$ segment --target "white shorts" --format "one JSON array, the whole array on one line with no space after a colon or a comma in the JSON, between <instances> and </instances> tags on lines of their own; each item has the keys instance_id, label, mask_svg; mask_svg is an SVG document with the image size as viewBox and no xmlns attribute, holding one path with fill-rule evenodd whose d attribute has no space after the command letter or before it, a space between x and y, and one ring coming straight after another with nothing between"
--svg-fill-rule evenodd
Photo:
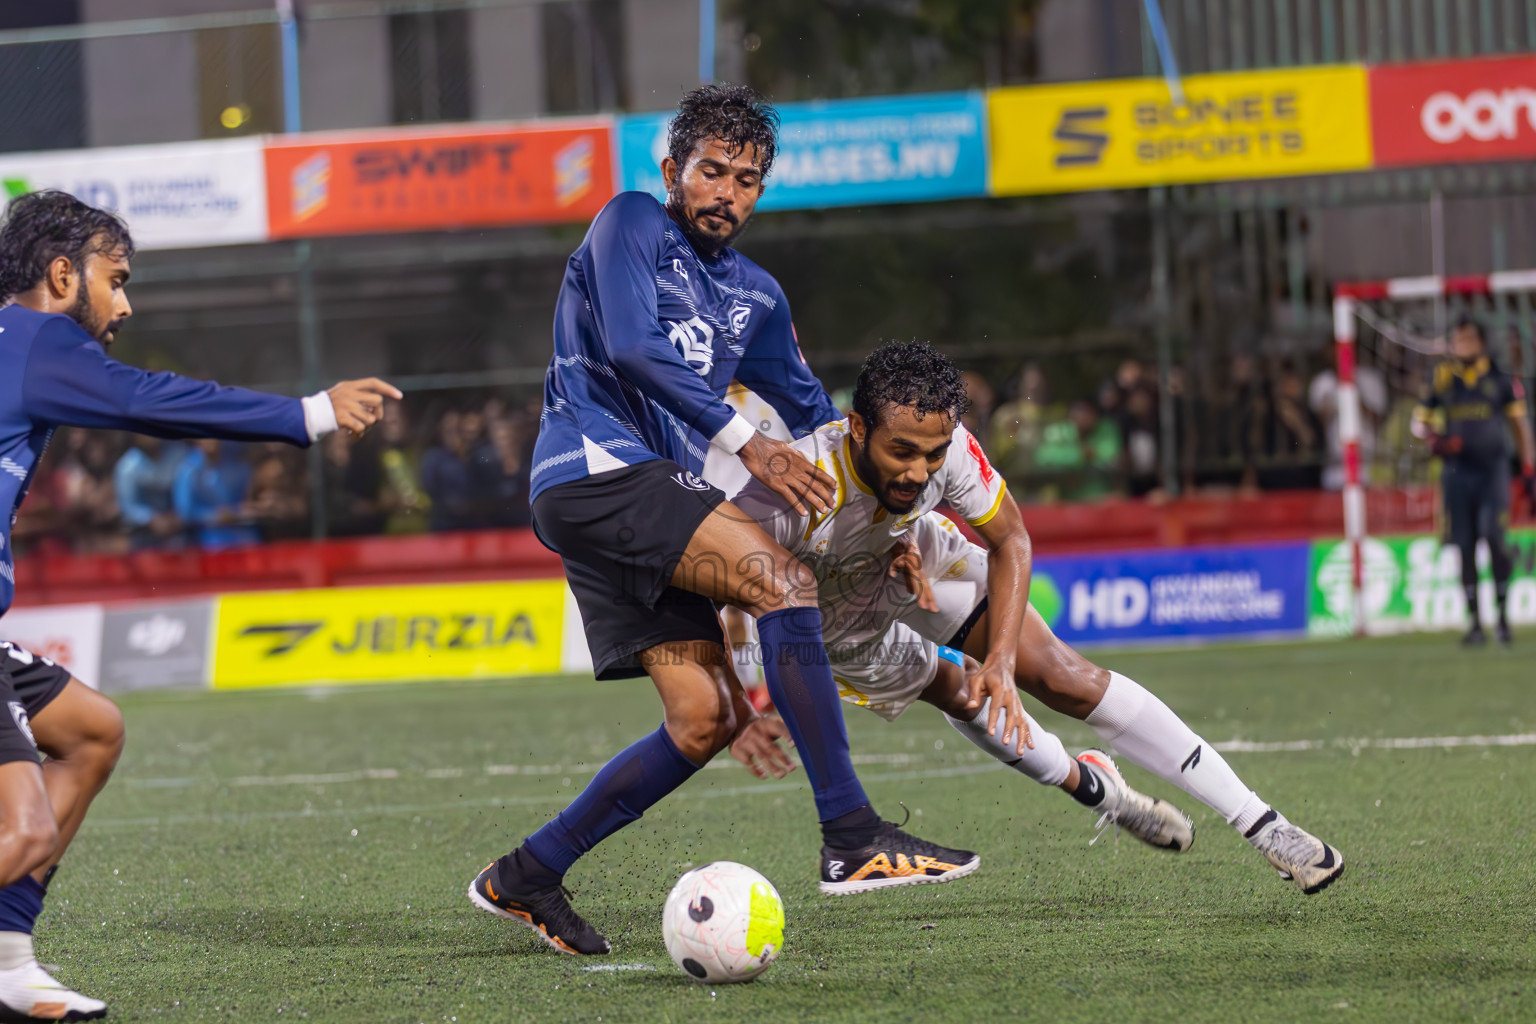
<instances>
[{"instance_id":1,"label":"white shorts","mask_svg":"<svg viewBox=\"0 0 1536 1024\"><path fill-rule=\"evenodd\" d=\"M842 700L868 708L888 720L896 720L934 681L938 662L937 647L952 639L987 595L987 551L969 542L952 521L932 511L915 522L909 535L917 544L939 611L922 611L902 581L885 575L891 558L871 567L863 586L823 587L821 608L829 658Z\"/></svg>"}]
</instances>

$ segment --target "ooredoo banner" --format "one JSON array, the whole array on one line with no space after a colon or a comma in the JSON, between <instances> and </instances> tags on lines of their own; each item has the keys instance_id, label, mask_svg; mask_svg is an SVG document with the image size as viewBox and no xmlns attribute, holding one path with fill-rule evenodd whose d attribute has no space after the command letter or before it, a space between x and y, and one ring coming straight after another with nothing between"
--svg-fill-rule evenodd
<instances>
[{"instance_id":1,"label":"ooredoo banner","mask_svg":"<svg viewBox=\"0 0 1536 1024\"><path fill-rule=\"evenodd\" d=\"M759 210L771 210L941 200L986 194L985 102L982 93L960 92L897 97L782 104L779 108L781 126L777 156ZM647 114L622 118L618 128L624 188L665 196L659 163L667 155L666 130L670 114Z\"/></svg>"},{"instance_id":2,"label":"ooredoo banner","mask_svg":"<svg viewBox=\"0 0 1536 1024\"><path fill-rule=\"evenodd\" d=\"M1376 66L1369 71L1372 137L1378 167L1516 159L1536 157L1536 57L1523 56L1450 62Z\"/></svg>"},{"instance_id":3,"label":"ooredoo banner","mask_svg":"<svg viewBox=\"0 0 1536 1024\"><path fill-rule=\"evenodd\" d=\"M994 195L1029 194L1361 170L1371 167L1371 144L1366 95L1366 68L1355 64L1257 72L1198 75L1183 79L1185 102L1175 103L1163 79L1138 79L992 90L988 93L991 157L991 190Z\"/></svg>"},{"instance_id":4,"label":"ooredoo banner","mask_svg":"<svg viewBox=\"0 0 1536 1024\"><path fill-rule=\"evenodd\" d=\"M528 125L312 135L272 139L265 154L271 235L276 239L356 233L451 229L480 226L578 221L592 217L613 194L610 120L599 120Z\"/></svg>"},{"instance_id":5,"label":"ooredoo banner","mask_svg":"<svg viewBox=\"0 0 1536 1024\"><path fill-rule=\"evenodd\" d=\"M1061 638L1071 643L1108 643L1128 641L1299 636L1307 629L1306 571L1309 546L1305 543L1153 550L1036 558L1029 601Z\"/></svg>"},{"instance_id":6,"label":"ooredoo banner","mask_svg":"<svg viewBox=\"0 0 1536 1024\"><path fill-rule=\"evenodd\" d=\"M127 222L139 249L163 249L258 242L267 239L266 193L261 138L238 139L27 154L0 154L0 179L9 198L41 189L61 189L92 205L115 212Z\"/></svg>"}]
</instances>

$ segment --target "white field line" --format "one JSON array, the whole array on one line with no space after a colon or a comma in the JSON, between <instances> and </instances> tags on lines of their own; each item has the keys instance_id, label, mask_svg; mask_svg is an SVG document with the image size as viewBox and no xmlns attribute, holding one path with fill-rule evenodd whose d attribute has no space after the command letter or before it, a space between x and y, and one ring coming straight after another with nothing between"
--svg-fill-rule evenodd
<instances>
[{"instance_id":1,"label":"white field line","mask_svg":"<svg viewBox=\"0 0 1536 1024\"><path fill-rule=\"evenodd\" d=\"M130 818L88 818L84 827L108 829L242 823L271 820L317 819L449 812L462 809L550 804L564 799L561 794L503 796L419 804L384 804L350 808L313 809L307 805L297 810L153 816ZM1232 740L1212 744L1219 752L1282 753L1334 749L1345 750L1519 747L1536 745L1536 733L1497 735L1345 739L1263 742ZM369 780L398 780L413 774L393 769L369 770L311 775L245 776L221 784L216 780L185 778L123 780L127 786L142 788L179 788L226 785L312 785ZM804 785L803 776L782 781L682 790L673 799L712 799L768 795L798 790ZM862 775L863 781L874 783L961 777L1002 769L998 762L985 761L968 765L881 772ZM552 775L593 770L590 764L567 766L554 765L491 765L482 770L485 775ZM854 755L855 764L920 765L926 757L916 754ZM430 769L418 774L423 778L460 778L473 773L466 769ZM739 767L732 759L719 759L708 767Z\"/></svg>"}]
</instances>

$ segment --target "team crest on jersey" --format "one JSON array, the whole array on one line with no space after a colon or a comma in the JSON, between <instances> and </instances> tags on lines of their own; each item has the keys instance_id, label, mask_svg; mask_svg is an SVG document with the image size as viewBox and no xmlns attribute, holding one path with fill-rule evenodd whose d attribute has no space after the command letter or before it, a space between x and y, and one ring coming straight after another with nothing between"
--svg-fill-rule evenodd
<instances>
[{"instance_id":1,"label":"team crest on jersey","mask_svg":"<svg viewBox=\"0 0 1536 1024\"><path fill-rule=\"evenodd\" d=\"M673 474L673 479L686 489L700 492L708 490L712 486L688 470Z\"/></svg>"},{"instance_id":2,"label":"team crest on jersey","mask_svg":"<svg viewBox=\"0 0 1536 1024\"><path fill-rule=\"evenodd\" d=\"M24 706L18 701L8 701L8 707L16 725L31 745L36 746L36 742L32 732Z\"/></svg>"},{"instance_id":3,"label":"team crest on jersey","mask_svg":"<svg viewBox=\"0 0 1536 1024\"><path fill-rule=\"evenodd\" d=\"M988 459L974 435L968 435L968 447L971 454L977 463L984 484L990 485L995 474Z\"/></svg>"},{"instance_id":4,"label":"team crest on jersey","mask_svg":"<svg viewBox=\"0 0 1536 1024\"><path fill-rule=\"evenodd\" d=\"M751 313L751 306L743 301L738 300L731 309L729 317L733 333L739 338L746 329Z\"/></svg>"}]
</instances>

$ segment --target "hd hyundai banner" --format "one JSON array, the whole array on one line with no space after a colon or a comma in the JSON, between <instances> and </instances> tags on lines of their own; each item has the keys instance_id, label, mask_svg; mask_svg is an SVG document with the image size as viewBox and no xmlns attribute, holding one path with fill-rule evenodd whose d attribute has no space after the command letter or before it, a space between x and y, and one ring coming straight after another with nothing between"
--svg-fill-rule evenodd
<instances>
[{"instance_id":1,"label":"hd hyundai banner","mask_svg":"<svg viewBox=\"0 0 1536 1024\"><path fill-rule=\"evenodd\" d=\"M613 193L610 120L486 127L465 125L442 128L304 135L274 139L265 152L271 237L284 238L357 233L453 229L497 225L573 222L592 218Z\"/></svg>"},{"instance_id":2,"label":"hd hyundai banner","mask_svg":"<svg viewBox=\"0 0 1536 1024\"><path fill-rule=\"evenodd\" d=\"M985 195L986 187L985 103L981 92L782 104L779 150L759 207L760 211L937 200ZM666 129L670 113L622 117L618 128L623 188L665 196L659 163L667 155Z\"/></svg>"},{"instance_id":3,"label":"hd hyundai banner","mask_svg":"<svg viewBox=\"0 0 1536 1024\"><path fill-rule=\"evenodd\" d=\"M1059 557L1043 556L1035 560L1029 601L1058 636L1072 644L1301 636L1307 628L1307 568L1310 545L1304 542L1272 545L1150 550Z\"/></svg>"},{"instance_id":4,"label":"hd hyundai banner","mask_svg":"<svg viewBox=\"0 0 1536 1024\"><path fill-rule=\"evenodd\" d=\"M1370 72L1371 121L1376 165L1384 167L1536 158L1536 57L1519 57L1371 67Z\"/></svg>"},{"instance_id":5,"label":"hd hyundai banner","mask_svg":"<svg viewBox=\"0 0 1536 1024\"><path fill-rule=\"evenodd\" d=\"M0 154L0 178L9 199L27 192L49 189L63 190L90 204L121 216L128 223L138 249L166 249L266 241L268 231L262 138L242 139L26 154Z\"/></svg>"}]
</instances>

